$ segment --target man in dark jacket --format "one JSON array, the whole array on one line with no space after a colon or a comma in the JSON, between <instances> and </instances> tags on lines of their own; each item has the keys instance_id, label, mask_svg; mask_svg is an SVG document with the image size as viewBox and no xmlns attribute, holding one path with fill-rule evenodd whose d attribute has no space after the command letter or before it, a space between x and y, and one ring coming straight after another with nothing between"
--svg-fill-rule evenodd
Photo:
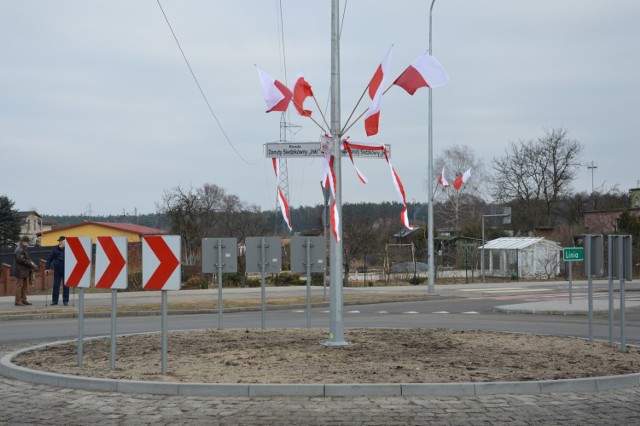
<instances>
[{"instance_id":1,"label":"man in dark jacket","mask_svg":"<svg viewBox=\"0 0 640 426\"><path fill-rule=\"evenodd\" d=\"M47 275L52 267L54 271L54 280L52 297L52 301L51 305L58 305L60 286L64 278L64 260L65 256L64 252L65 248L65 237L61 236L58 240L58 246L54 247L47 259L45 267ZM69 288L63 284L63 304L67 307L69 300Z\"/></svg>"},{"instance_id":2,"label":"man in dark jacket","mask_svg":"<svg viewBox=\"0 0 640 426\"><path fill-rule=\"evenodd\" d=\"M32 303L28 302L26 296L30 272L37 269L37 265L31 260L28 251L29 237L23 236L15 251L14 268L14 275L17 279L15 297L15 306L23 306L32 305Z\"/></svg>"}]
</instances>

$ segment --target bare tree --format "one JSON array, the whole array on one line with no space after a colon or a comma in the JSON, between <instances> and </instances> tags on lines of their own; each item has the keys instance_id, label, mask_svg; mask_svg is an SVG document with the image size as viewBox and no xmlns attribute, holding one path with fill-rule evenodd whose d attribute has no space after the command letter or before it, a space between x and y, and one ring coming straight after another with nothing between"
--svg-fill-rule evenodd
<instances>
[{"instance_id":1,"label":"bare tree","mask_svg":"<svg viewBox=\"0 0 640 426\"><path fill-rule=\"evenodd\" d=\"M383 233L380 228L379 224L370 216L357 214L357 205L343 205L343 212L342 222L343 232L343 239L342 243L343 253L344 282L347 286L351 263L365 253L365 251L370 253L379 249L378 245L381 240Z\"/></svg>"},{"instance_id":2,"label":"bare tree","mask_svg":"<svg viewBox=\"0 0 640 426\"><path fill-rule=\"evenodd\" d=\"M201 245L201 239L208 236L223 235L231 235L234 228L238 226L238 216L246 206L236 195L226 193L224 189L212 184L204 184L202 188L195 189L184 189L179 186L164 192L161 203L156 203L157 212L165 215L168 219L171 231L180 235L184 241L185 264L190 265L195 264Z\"/></svg>"},{"instance_id":3,"label":"bare tree","mask_svg":"<svg viewBox=\"0 0 640 426\"><path fill-rule=\"evenodd\" d=\"M545 134L537 139L532 139L511 144L503 157L493 159L492 167L495 173L491 181L491 192L496 201L504 203L517 203L519 208L534 225L552 225L554 220L553 213L555 205L561 197L571 193L571 183L574 179L580 165L579 160L583 147L581 143L567 136L568 130L560 128L544 130Z\"/></svg>"},{"instance_id":4,"label":"bare tree","mask_svg":"<svg viewBox=\"0 0 640 426\"><path fill-rule=\"evenodd\" d=\"M446 214L442 215L443 224L458 231L461 227L461 223L467 220L474 212L473 206L478 198L482 199L485 192L483 182L486 182L483 162L476 157L472 149L466 145L455 145L444 150L443 155L435 159L434 175L432 178L437 181L444 166L447 179L452 186L455 177L460 176L467 170L471 168L471 178L458 190L450 186L442 189L442 193L436 193L436 197L446 208Z\"/></svg>"}]
</instances>

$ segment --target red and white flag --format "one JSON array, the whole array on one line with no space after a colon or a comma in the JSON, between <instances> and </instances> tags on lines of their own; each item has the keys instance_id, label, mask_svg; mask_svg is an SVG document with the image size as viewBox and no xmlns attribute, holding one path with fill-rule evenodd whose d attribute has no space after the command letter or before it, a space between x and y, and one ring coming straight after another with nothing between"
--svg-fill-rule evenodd
<instances>
[{"instance_id":1,"label":"red and white flag","mask_svg":"<svg viewBox=\"0 0 640 426\"><path fill-rule=\"evenodd\" d=\"M293 96L292 92L283 84L262 70L256 65L255 65L259 78L265 101L267 108L266 112L272 112L274 111L285 112Z\"/></svg>"},{"instance_id":2,"label":"red and white flag","mask_svg":"<svg viewBox=\"0 0 640 426\"><path fill-rule=\"evenodd\" d=\"M461 188L464 183L466 183L471 175L471 169L469 169L466 171L460 176L456 178L453 184L453 186L457 191Z\"/></svg>"},{"instance_id":3,"label":"red and white flag","mask_svg":"<svg viewBox=\"0 0 640 426\"><path fill-rule=\"evenodd\" d=\"M446 180L445 173L445 167L444 165L438 182L443 188L443 189L449 186L449 182Z\"/></svg>"},{"instance_id":4,"label":"red and white flag","mask_svg":"<svg viewBox=\"0 0 640 426\"><path fill-rule=\"evenodd\" d=\"M370 82L368 90L369 96L372 101L365 115L365 130L368 137L378 133L381 102L384 89L384 83L385 79L388 75L388 71L392 46L376 70Z\"/></svg>"},{"instance_id":5,"label":"red and white flag","mask_svg":"<svg viewBox=\"0 0 640 426\"><path fill-rule=\"evenodd\" d=\"M290 219L290 214L288 202L284 196L279 184L279 178L280 174L279 169L279 158L272 158L272 161L276 177L278 181L277 195L281 210L281 212L286 224L290 231L292 230Z\"/></svg>"},{"instance_id":6,"label":"red and white flag","mask_svg":"<svg viewBox=\"0 0 640 426\"><path fill-rule=\"evenodd\" d=\"M425 87L433 88L445 85L449 81L449 77L442 66L436 58L426 53L424 53L416 58L406 70L395 80L393 84L400 86L412 96L418 88Z\"/></svg>"},{"instance_id":7,"label":"red and white flag","mask_svg":"<svg viewBox=\"0 0 640 426\"><path fill-rule=\"evenodd\" d=\"M300 115L305 116L311 116L312 111L303 109L304 100L308 97L312 97L313 93L310 84L305 80L302 72L300 72L297 77L293 92L293 102L296 109Z\"/></svg>"}]
</instances>

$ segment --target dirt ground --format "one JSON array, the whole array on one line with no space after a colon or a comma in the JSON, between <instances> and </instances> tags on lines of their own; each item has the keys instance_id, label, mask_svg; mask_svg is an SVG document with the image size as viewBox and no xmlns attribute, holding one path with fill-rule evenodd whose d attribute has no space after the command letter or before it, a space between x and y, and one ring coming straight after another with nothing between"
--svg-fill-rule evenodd
<instances>
[{"instance_id":1,"label":"dirt ground","mask_svg":"<svg viewBox=\"0 0 640 426\"><path fill-rule=\"evenodd\" d=\"M637 348L630 348L626 354L601 342L590 342L575 338L478 331L460 331L445 329L346 329L344 337L352 346L329 347L319 344L328 338L326 330L315 329L241 330L234 329L168 333L167 375L161 375L161 334L149 334L118 337L116 369L110 370L110 338L85 340L83 347L83 368L77 367L77 343L72 343L25 353L14 359L14 363L29 368L73 375L136 380L211 383L418 383L516 381L575 378L624 374L640 372L640 353Z\"/></svg>"}]
</instances>

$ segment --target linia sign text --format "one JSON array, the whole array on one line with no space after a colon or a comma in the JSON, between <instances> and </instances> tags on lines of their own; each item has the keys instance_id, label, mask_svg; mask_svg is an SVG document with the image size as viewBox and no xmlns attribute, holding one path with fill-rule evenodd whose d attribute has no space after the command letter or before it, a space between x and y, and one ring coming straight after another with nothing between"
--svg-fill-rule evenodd
<instances>
[{"instance_id":1,"label":"linia sign text","mask_svg":"<svg viewBox=\"0 0 640 426\"><path fill-rule=\"evenodd\" d=\"M300 143L270 143L264 144L265 157L270 158L294 158L317 157L323 157L321 146L321 142L304 142ZM366 150L353 149L352 152L355 157L378 158L384 158L384 153L380 151L364 151ZM387 151L390 157L390 145L386 145ZM346 155L346 150L342 153Z\"/></svg>"}]
</instances>

